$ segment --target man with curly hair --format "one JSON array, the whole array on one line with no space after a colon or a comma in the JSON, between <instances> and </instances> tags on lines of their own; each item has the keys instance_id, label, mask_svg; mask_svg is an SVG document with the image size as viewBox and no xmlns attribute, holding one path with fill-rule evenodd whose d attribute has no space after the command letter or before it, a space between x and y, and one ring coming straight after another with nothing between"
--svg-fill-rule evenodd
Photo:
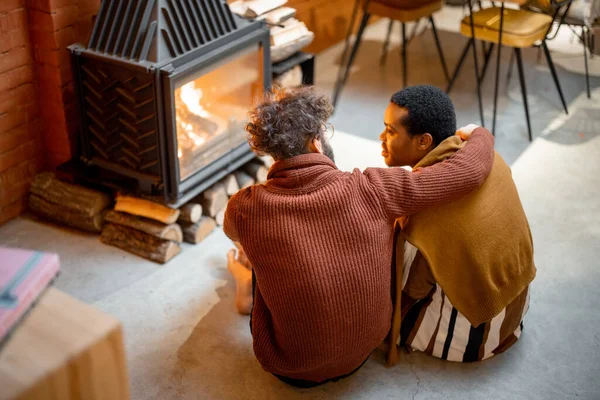
<instances>
[{"instance_id":1,"label":"man with curly hair","mask_svg":"<svg viewBox=\"0 0 600 400\"><path fill-rule=\"evenodd\" d=\"M394 225L397 218L413 214L429 207L450 202L466 195L480 186L489 174L494 159L493 136L483 128L475 129L464 148L444 162L411 172L401 168L369 168L364 171L343 172L337 169L326 134L326 126L333 109L330 99L311 86L292 89L272 90L251 112L247 127L249 143L256 153L272 155L275 160L265 183L241 190L230 199L225 216L224 231L230 239L241 244L254 276L230 254L230 268L239 286L254 282L251 328L255 355L263 368L285 382L300 387L311 387L347 376L357 370L388 335L392 310L391 287L392 283L391 262L394 249Z\"/></svg>"},{"instance_id":2,"label":"man with curly hair","mask_svg":"<svg viewBox=\"0 0 600 400\"><path fill-rule=\"evenodd\" d=\"M499 155L495 154L492 171L482 186L455 202L433 206L400 221L402 229L397 238L396 270L395 297L391 341L442 359L457 362L470 362L489 358L506 350L519 339L523 327L522 322L529 304L529 286L536 274L533 258L533 245L529 226L508 166ZM445 92L433 86L420 85L405 88L393 95L384 115L385 130L380 135L385 163L391 167L406 165L421 168L440 163L456 154L465 145L455 136L456 124L454 106ZM396 347L392 346L389 350L391 359L396 359Z\"/></svg>"}]
</instances>

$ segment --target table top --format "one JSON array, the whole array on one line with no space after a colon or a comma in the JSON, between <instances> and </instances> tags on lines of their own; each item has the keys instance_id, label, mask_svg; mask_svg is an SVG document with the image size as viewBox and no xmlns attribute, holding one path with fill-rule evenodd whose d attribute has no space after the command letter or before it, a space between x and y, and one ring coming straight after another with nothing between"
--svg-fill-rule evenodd
<instances>
[{"instance_id":1,"label":"table top","mask_svg":"<svg viewBox=\"0 0 600 400\"><path fill-rule=\"evenodd\" d=\"M120 328L120 323L112 317L54 288L49 288L42 296L39 301L14 332L0 352L0 399L12 399L25 391L65 364L71 359L106 337L108 333Z\"/></svg>"}]
</instances>

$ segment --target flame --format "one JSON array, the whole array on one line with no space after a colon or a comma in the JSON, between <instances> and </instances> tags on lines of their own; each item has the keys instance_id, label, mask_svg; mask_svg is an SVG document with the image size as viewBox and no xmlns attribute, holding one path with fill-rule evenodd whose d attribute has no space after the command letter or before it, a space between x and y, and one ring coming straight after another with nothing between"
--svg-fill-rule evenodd
<instances>
[{"instance_id":1,"label":"flame","mask_svg":"<svg viewBox=\"0 0 600 400\"><path fill-rule=\"evenodd\" d=\"M197 115L205 118L209 118L210 114L200 105L203 95L202 89L195 87L195 81L190 81L182 86L180 92L180 97L184 104L188 107L189 111Z\"/></svg>"}]
</instances>

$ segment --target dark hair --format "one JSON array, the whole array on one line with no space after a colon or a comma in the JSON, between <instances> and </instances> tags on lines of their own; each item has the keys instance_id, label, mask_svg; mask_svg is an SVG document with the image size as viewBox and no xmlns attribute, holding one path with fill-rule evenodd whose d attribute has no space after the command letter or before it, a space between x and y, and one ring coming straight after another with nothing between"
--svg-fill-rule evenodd
<instances>
[{"instance_id":1,"label":"dark hair","mask_svg":"<svg viewBox=\"0 0 600 400\"><path fill-rule=\"evenodd\" d=\"M304 86L295 88L275 88L265 94L264 99L249 112L250 121L245 128L248 133L248 140L252 149L259 154L268 154L277 160L293 157L307 152L307 141L312 138L321 138L326 130L327 122L333 111L333 106L330 99L312 86Z\"/></svg>"},{"instance_id":2,"label":"dark hair","mask_svg":"<svg viewBox=\"0 0 600 400\"><path fill-rule=\"evenodd\" d=\"M391 98L391 102L407 110L407 115L401 123L405 128L407 132L410 136L426 133L430 133L436 146L447 138L455 134L456 130L456 114L451 100L447 94L439 88L428 85L417 85L408 87L395 93Z\"/></svg>"}]
</instances>

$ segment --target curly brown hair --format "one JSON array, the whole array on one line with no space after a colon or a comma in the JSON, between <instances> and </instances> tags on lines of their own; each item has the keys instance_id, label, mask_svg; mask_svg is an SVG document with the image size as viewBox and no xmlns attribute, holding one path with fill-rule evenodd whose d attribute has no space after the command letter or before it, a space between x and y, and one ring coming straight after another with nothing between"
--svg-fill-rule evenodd
<instances>
[{"instance_id":1,"label":"curly brown hair","mask_svg":"<svg viewBox=\"0 0 600 400\"><path fill-rule=\"evenodd\" d=\"M265 94L264 99L249 112L250 121L246 126L250 146L257 154L269 154L276 160L285 159L307 153L307 142L314 138L321 139L326 131L327 127L327 122L333 111L333 106L329 97L321 93L313 86L302 86L295 88L275 88Z\"/></svg>"}]
</instances>

